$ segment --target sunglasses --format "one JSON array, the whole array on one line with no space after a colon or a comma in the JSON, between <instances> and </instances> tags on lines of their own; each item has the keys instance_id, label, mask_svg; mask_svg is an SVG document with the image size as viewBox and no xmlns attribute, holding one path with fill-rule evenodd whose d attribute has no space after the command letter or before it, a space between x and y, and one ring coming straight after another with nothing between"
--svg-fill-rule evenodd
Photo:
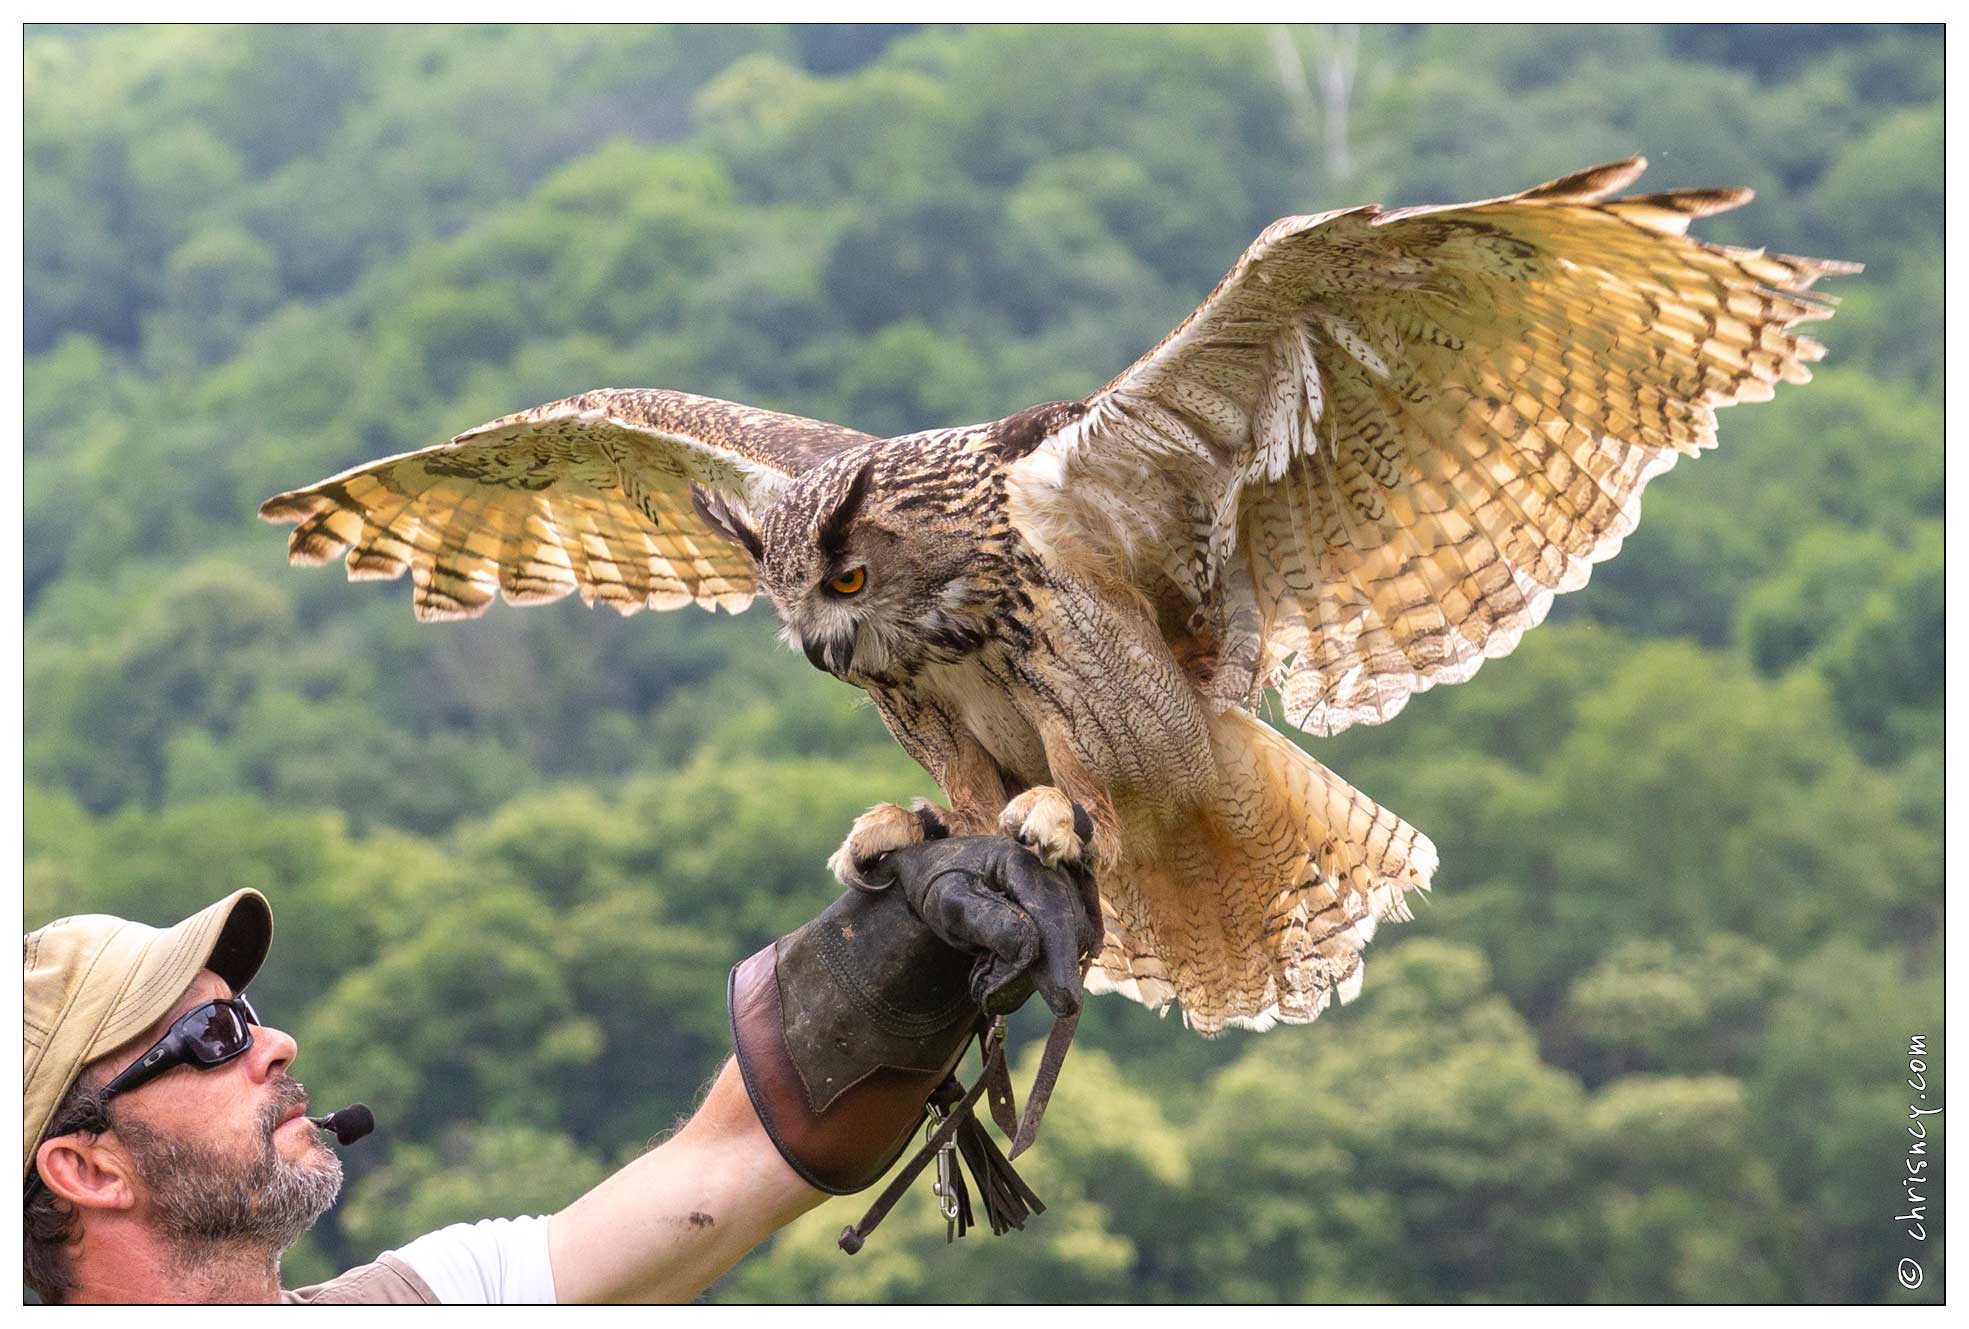
<instances>
[{"instance_id":1,"label":"sunglasses","mask_svg":"<svg viewBox=\"0 0 1969 1329\"><path fill-rule=\"evenodd\" d=\"M116 1095L134 1090L181 1064L201 1070L213 1069L243 1054L253 1046L252 1026L259 1023L258 1016L243 995L231 998L215 999L198 1005L174 1022L164 1036L141 1057L109 1083L100 1094L99 1101L105 1103Z\"/></svg>"}]
</instances>

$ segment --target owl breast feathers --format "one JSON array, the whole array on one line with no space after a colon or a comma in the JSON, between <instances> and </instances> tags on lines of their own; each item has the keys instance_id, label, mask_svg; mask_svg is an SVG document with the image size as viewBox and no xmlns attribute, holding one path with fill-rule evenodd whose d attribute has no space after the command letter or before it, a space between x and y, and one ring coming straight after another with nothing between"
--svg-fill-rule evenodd
<instances>
[{"instance_id":1,"label":"owl breast feathers","mask_svg":"<svg viewBox=\"0 0 1969 1329\"><path fill-rule=\"evenodd\" d=\"M598 390L496 420L439 446L365 465L266 502L263 517L291 523L290 561L309 565L344 555L351 579L411 577L419 619L475 617L498 596L523 604L580 594L626 612L691 604L737 611L765 592L792 647L872 696L893 734L948 794L949 809L877 809L855 825L838 870L923 833L1014 831L1048 855L1091 853L1107 932L1087 981L1161 1008L1174 1001L1201 1032L1306 1020L1360 990L1363 946L1437 866L1431 842L1256 718L1258 700L1274 689L1289 723L1316 735L1390 719L1416 691L1469 678L1485 659L1505 654L1633 530L1648 480L1715 441L1715 409L1806 380L1823 347L1791 329L1832 312L1811 284L1855 265L1714 246L1686 237L1691 220L1747 202L1748 190L1693 190L1614 198L1643 169L1637 158L1477 204L1288 217L1266 228L1199 308L1150 352L1085 401L1038 406L991 424L879 440L844 427L666 390ZM1071 802L1092 814L1091 838L1075 831Z\"/></svg>"}]
</instances>

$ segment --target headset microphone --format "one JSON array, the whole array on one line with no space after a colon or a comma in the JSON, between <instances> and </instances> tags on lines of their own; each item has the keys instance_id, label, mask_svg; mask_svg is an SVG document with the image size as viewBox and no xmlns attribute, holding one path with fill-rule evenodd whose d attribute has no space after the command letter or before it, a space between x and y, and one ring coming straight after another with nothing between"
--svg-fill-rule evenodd
<instances>
[{"instance_id":1,"label":"headset microphone","mask_svg":"<svg viewBox=\"0 0 1969 1329\"><path fill-rule=\"evenodd\" d=\"M349 1146L371 1133L375 1126L375 1119L371 1110L364 1104L354 1104L324 1116L306 1118L319 1127L332 1131L341 1146Z\"/></svg>"}]
</instances>

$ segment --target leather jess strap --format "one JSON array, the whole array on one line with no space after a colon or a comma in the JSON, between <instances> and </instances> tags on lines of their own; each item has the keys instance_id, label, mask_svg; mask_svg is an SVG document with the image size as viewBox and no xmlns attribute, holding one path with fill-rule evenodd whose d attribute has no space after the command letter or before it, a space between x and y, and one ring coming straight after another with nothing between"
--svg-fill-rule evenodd
<instances>
[{"instance_id":1,"label":"leather jess strap","mask_svg":"<svg viewBox=\"0 0 1969 1329\"><path fill-rule=\"evenodd\" d=\"M925 1166L953 1143L977 1180L994 1235L1013 1228L1022 1229L1027 1215L1045 1212L1045 1206L1012 1167L1010 1162L1033 1143L1080 1017L1077 1011L1057 1019L1047 1041L1023 1117L1012 1131L1013 1102L1006 1062L1003 1021L994 1021L983 1044L983 1068L969 1090L961 1092L954 1075L941 1084L931 1101L948 1114L926 1144L899 1170L859 1223L844 1228L837 1242L849 1254L856 1253ZM1003 1155L975 1119L976 1101L989 1091L992 1114L1013 1143L1010 1157ZM972 1223L968 1195L960 1175L953 1168L948 1176L956 1189L958 1212L953 1221L952 1234L961 1237Z\"/></svg>"},{"instance_id":2,"label":"leather jess strap","mask_svg":"<svg viewBox=\"0 0 1969 1329\"><path fill-rule=\"evenodd\" d=\"M1080 1012L1076 1010L1071 1014L1057 1018L1047 1040L1028 1100L1025 1116L1019 1122L1016 1135L1012 1135L1010 1158L1015 1159L1035 1142L1041 1118L1047 1108L1061 1068L1077 1027Z\"/></svg>"}]
</instances>

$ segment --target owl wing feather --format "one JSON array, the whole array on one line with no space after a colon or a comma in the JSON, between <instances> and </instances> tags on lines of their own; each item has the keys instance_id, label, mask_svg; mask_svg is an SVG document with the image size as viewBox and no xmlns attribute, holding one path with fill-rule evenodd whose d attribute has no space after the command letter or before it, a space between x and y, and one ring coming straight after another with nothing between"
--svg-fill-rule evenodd
<instances>
[{"instance_id":1,"label":"owl wing feather","mask_svg":"<svg viewBox=\"0 0 1969 1329\"><path fill-rule=\"evenodd\" d=\"M1646 165L1640 158L1590 169L1508 197L1449 207L1350 210L1281 220L1265 230L1195 312L1011 469L1014 520L1049 548L1071 548L1153 599L1174 594L1254 637L1225 647L1252 660L1256 684L1279 686L1288 721L1317 734L1390 719L1416 691L1470 677L1485 658L1503 655L1635 527L1642 487L1677 459L1714 445L1717 407L1770 397L1776 382L1803 382L1824 348L1790 329L1831 315L1831 301L1806 293L1816 278L1858 266L1712 245L1685 236L1692 219L1742 205L1750 190L1690 190L1614 198Z\"/></svg>"},{"instance_id":2,"label":"owl wing feather","mask_svg":"<svg viewBox=\"0 0 1969 1329\"><path fill-rule=\"evenodd\" d=\"M267 521L299 523L289 539L290 563L313 566L344 555L350 580L413 578L415 616L424 621L477 617L500 595L515 604L545 603L579 591L585 603L606 602L623 614L690 604L738 612L756 593L753 560L710 514L749 516L767 508L794 476L869 437L844 427L678 392L604 388L497 419L437 446L373 462L266 501L258 511Z\"/></svg>"}]
</instances>

